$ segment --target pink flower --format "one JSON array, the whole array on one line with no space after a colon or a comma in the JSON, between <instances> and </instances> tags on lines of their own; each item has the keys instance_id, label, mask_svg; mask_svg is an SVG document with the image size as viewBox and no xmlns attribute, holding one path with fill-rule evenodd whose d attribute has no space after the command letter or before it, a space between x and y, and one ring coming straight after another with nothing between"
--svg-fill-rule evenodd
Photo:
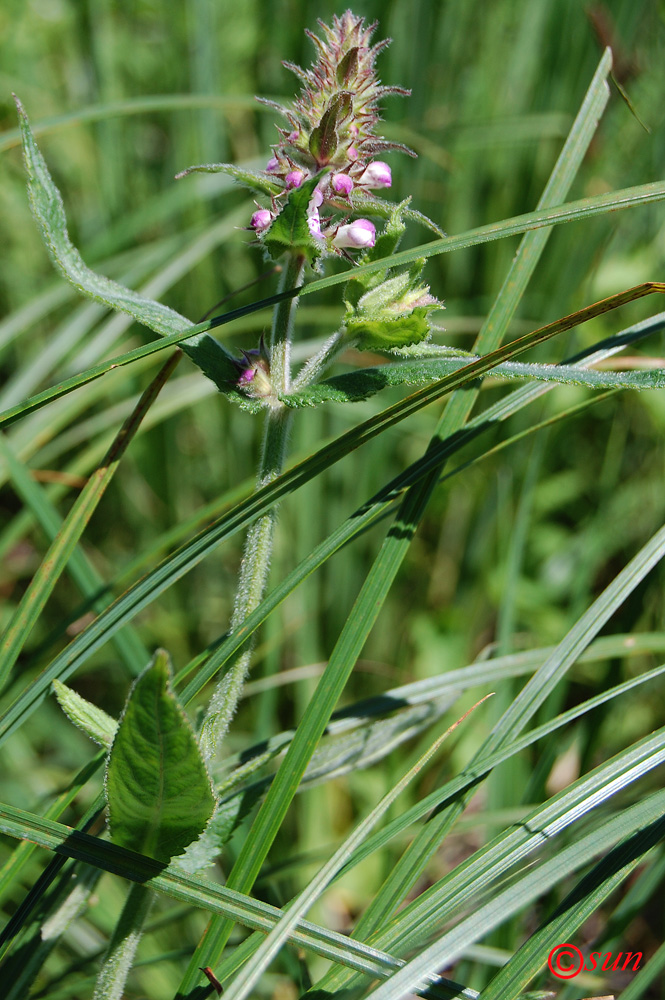
<instances>
[{"instance_id":1,"label":"pink flower","mask_svg":"<svg viewBox=\"0 0 665 1000\"><path fill-rule=\"evenodd\" d=\"M370 248L375 246L375 227L372 222L366 219L360 219L339 227L332 242L335 247L342 248Z\"/></svg>"},{"instance_id":2,"label":"pink flower","mask_svg":"<svg viewBox=\"0 0 665 1000\"><path fill-rule=\"evenodd\" d=\"M374 161L369 164L359 179L358 183L364 187L369 189L390 188L392 182L391 169L389 165L382 161Z\"/></svg>"},{"instance_id":3,"label":"pink flower","mask_svg":"<svg viewBox=\"0 0 665 1000\"><path fill-rule=\"evenodd\" d=\"M322 233L319 212L318 210L324 199L322 193L318 186L314 190L307 209L307 222L310 234L314 238L320 240L324 238Z\"/></svg>"},{"instance_id":4,"label":"pink flower","mask_svg":"<svg viewBox=\"0 0 665 1000\"><path fill-rule=\"evenodd\" d=\"M347 156L349 161L355 162L358 158L358 151L354 146L350 146L347 151Z\"/></svg>"},{"instance_id":5,"label":"pink flower","mask_svg":"<svg viewBox=\"0 0 665 1000\"><path fill-rule=\"evenodd\" d=\"M278 170L280 165L279 161L277 157L273 156L268 162L266 166L265 171L269 173L274 172Z\"/></svg>"},{"instance_id":6,"label":"pink flower","mask_svg":"<svg viewBox=\"0 0 665 1000\"><path fill-rule=\"evenodd\" d=\"M334 174L331 180L331 186L335 192L346 197L348 197L352 191L354 186L352 179L348 174L338 173L339 174Z\"/></svg>"},{"instance_id":7,"label":"pink flower","mask_svg":"<svg viewBox=\"0 0 665 1000\"><path fill-rule=\"evenodd\" d=\"M298 188L303 182L305 175L303 171L299 169L295 169L287 174L285 180L286 189Z\"/></svg>"},{"instance_id":8,"label":"pink flower","mask_svg":"<svg viewBox=\"0 0 665 1000\"><path fill-rule=\"evenodd\" d=\"M259 209L251 216L250 224L255 230L262 231L268 228L271 224L273 220L273 215L268 209Z\"/></svg>"}]
</instances>

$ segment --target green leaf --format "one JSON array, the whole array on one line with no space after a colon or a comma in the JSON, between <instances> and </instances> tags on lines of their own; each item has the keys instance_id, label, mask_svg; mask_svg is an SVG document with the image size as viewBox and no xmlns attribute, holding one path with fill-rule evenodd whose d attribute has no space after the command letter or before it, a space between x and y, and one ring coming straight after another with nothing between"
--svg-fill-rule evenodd
<instances>
[{"instance_id":1,"label":"green leaf","mask_svg":"<svg viewBox=\"0 0 665 1000\"><path fill-rule=\"evenodd\" d=\"M53 687L59 704L72 723L82 730L93 740L107 749L111 747L118 724L116 720L59 680L54 680Z\"/></svg>"},{"instance_id":2,"label":"green leaf","mask_svg":"<svg viewBox=\"0 0 665 1000\"><path fill-rule=\"evenodd\" d=\"M359 350L384 350L393 347L411 344L419 342L426 338L430 332L425 310L418 308L408 315L391 320L368 320L347 324L347 330Z\"/></svg>"},{"instance_id":3,"label":"green leaf","mask_svg":"<svg viewBox=\"0 0 665 1000\"><path fill-rule=\"evenodd\" d=\"M312 263L324 252L324 244L312 236L309 229L307 211L315 189L322 175L318 174L297 188L292 189L289 193L286 203L270 226L259 239L276 261L286 252L305 257Z\"/></svg>"},{"instance_id":4,"label":"green leaf","mask_svg":"<svg viewBox=\"0 0 665 1000\"><path fill-rule=\"evenodd\" d=\"M338 125L347 118L352 108L352 94L347 91L340 91L331 98L318 126L312 130L309 142L309 150L316 160L319 166L326 166L335 156L339 142Z\"/></svg>"},{"instance_id":5,"label":"green leaf","mask_svg":"<svg viewBox=\"0 0 665 1000\"><path fill-rule=\"evenodd\" d=\"M325 402L357 402L369 398L387 387L425 385L447 376L463 367L477 356L471 355L464 358L452 357L431 358L374 367L346 373L280 397L290 407L313 407ZM552 365L509 362L496 366L490 375L510 379L527 379L585 386L591 389L621 388L626 389L659 389L665 387L665 369L628 372L594 371L568 365ZM390 336L392 323L369 322L358 326L371 337L376 327L377 341L362 340L362 349L386 349L386 343L381 344L378 338L385 325ZM406 334L408 336L408 323L421 309L416 309L411 316L404 318Z\"/></svg>"},{"instance_id":6,"label":"green leaf","mask_svg":"<svg viewBox=\"0 0 665 1000\"><path fill-rule=\"evenodd\" d=\"M352 202L355 211L365 214L373 215L383 218L389 218L392 212L398 207L396 204L375 196L369 192L356 188L352 195ZM442 239L446 235L440 227L425 215L417 210L407 207L410 198L404 204L403 215L406 220L418 223L429 229Z\"/></svg>"},{"instance_id":7,"label":"green leaf","mask_svg":"<svg viewBox=\"0 0 665 1000\"><path fill-rule=\"evenodd\" d=\"M219 172L227 174L240 184L252 191L270 196L278 193L283 189L265 174L257 172L231 164L220 163L204 164L190 166L177 174L175 179L180 179L193 173L215 173Z\"/></svg>"},{"instance_id":8,"label":"green leaf","mask_svg":"<svg viewBox=\"0 0 665 1000\"><path fill-rule=\"evenodd\" d=\"M63 275L80 293L111 308L130 315L143 325L163 336L167 336L184 332L192 325L186 318L163 304L147 298L102 275L96 273L87 266L69 239L63 201L32 134L27 116L19 100L15 97L22 139L24 161L28 179L28 191L31 208L45 244L54 262ZM231 377L232 359L226 350L213 338L206 333L199 333L181 346L198 367L223 391L228 388L227 381Z\"/></svg>"},{"instance_id":9,"label":"green leaf","mask_svg":"<svg viewBox=\"0 0 665 1000\"><path fill-rule=\"evenodd\" d=\"M191 726L171 690L171 672L168 654L160 649L132 688L115 736L107 764L106 781L111 836L115 843L165 862L181 853L204 829L213 811L214 801L210 780Z\"/></svg>"}]
</instances>

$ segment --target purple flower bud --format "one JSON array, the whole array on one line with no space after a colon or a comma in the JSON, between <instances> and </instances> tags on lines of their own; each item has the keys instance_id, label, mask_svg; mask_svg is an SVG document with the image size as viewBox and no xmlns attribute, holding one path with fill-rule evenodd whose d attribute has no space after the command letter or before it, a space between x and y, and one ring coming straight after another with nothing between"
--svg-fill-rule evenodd
<instances>
[{"instance_id":1,"label":"purple flower bud","mask_svg":"<svg viewBox=\"0 0 665 1000\"><path fill-rule=\"evenodd\" d=\"M259 209L251 216L250 224L255 230L260 231L267 229L271 224L273 220L273 215L268 209Z\"/></svg>"},{"instance_id":2,"label":"purple flower bud","mask_svg":"<svg viewBox=\"0 0 665 1000\"><path fill-rule=\"evenodd\" d=\"M352 179L348 174L340 173L338 174L334 174L331 180L331 185L334 191L339 194L348 197L352 191L354 186Z\"/></svg>"},{"instance_id":3,"label":"purple flower bud","mask_svg":"<svg viewBox=\"0 0 665 1000\"><path fill-rule=\"evenodd\" d=\"M387 188L391 187L392 182L391 169L389 165L382 161L375 161L369 164L359 179L358 183L364 187L370 189Z\"/></svg>"},{"instance_id":4,"label":"purple flower bud","mask_svg":"<svg viewBox=\"0 0 665 1000\"><path fill-rule=\"evenodd\" d=\"M358 158L358 151L354 146L350 146L347 151L347 156L350 161L355 162Z\"/></svg>"},{"instance_id":5,"label":"purple flower bud","mask_svg":"<svg viewBox=\"0 0 665 1000\"><path fill-rule=\"evenodd\" d=\"M274 172L278 170L280 165L279 161L277 157L273 156L268 162L266 166L265 171L269 173Z\"/></svg>"},{"instance_id":6,"label":"purple flower bud","mask_svg":"<svg viewBox=\"0 0 665 1000\"><path fill-rule=\"evenodd\" d=\"M348 224L339 227L335 236L332 241L334 246L340 248L370 248L375 246L375 227L372 222L366 219L360 219Z\"/></svg>"},{"instance_id":7,"label":"purple flower bud","mask_svg":"<svg viewBox=\"0 0 665 1000\"><path fill-rule=\"evenodd\" d=\"M287 174L285 180L286 189L298 188L303 182L305 175L303 171L299 169L295 169Z\"/></svg>"},{"instance_id":8,"label":"purple flower bud","mask_svg":"<svg viewBox=\"0 0 665 1000\"><path fill-rule=\"evenodd\" d=\"M293 143L297 141L300 133L297 131L292 131L288 136L288 141Z\"/></svg>"}]
</instances>

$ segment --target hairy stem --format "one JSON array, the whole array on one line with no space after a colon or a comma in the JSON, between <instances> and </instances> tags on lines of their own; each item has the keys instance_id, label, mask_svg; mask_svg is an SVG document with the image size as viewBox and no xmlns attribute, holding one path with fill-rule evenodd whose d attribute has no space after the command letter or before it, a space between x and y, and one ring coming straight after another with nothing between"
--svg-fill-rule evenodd
<instances>
[{"instance_id":1,"label":"hairy stem","mask_svg":"<svg viewBox=\"0 0 665 1000\"><path fill-rule=\"evenodd\" d=\"M93 1000L120 1000L124 994L125 985L152 901L154 892L140 884L132 884L128 896L117 924L113 932L105 958L96 983Z\"/></svg>"},{"instance_id":2,"label":"hairy stem","mask_svg":"<svg viewBox=\"0 0 665 1000\"><path fill-rule=\"evenodd\" d=\"M280 475L283 467L292 412L278 402L277 397L290 389L290 352L293 324L298 298L294 297L277 304L274 311L270 348L270 378L273 389L273 400L266 412L262 451L257 481L258 489ZM259 604L265 591L272 551L276 511L275 506L250 527L246 538L231 622L231 633L236 632L246 618ZM234 715L248 671L254 643L250 641L232 664L218 685L211 699L201 732L200 742L203 753L209 759L215 755ZM300 281L305 260L297 255L289 258L283 272L280 291L294 287Z\"/></svg>"}]
</instances>

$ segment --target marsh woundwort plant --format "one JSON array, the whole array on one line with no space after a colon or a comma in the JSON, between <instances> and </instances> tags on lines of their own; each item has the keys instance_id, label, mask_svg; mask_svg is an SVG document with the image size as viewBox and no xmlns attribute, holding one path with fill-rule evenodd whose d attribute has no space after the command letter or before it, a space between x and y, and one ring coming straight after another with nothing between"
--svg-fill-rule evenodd
<instances>
[{"instance_id":1,"label":"marsh woundwort plant","mask_svg":"<svg viewBox=\"0 0 665 1000\"><path fill-rule=\"evenodd\" d=\"M274 106L282 117L277 140L262 172L253 172L223 163L189 167L179 177L198 171L225 171L263 197L248 222L261 252L280 265L282 276L269 339L235 357L203 331L186 339L182 347L231 400L264 417L263 442L257 484L262 489L282 472L292 413L340 390L322 379L331 362L347 347L387 351L419 344L430 336L430 313L441 306L421 280L422 259L393 270L388 264L356 279L354 266L391 257L404 231L406 219L414 218L440 233L434 224L409 208L409 200L392 205L375 194L392 187L391 169L382 157L394 150L412 151L377 136L379 100L391 94L408 94L402 88L381 86L375 71L376 58L388 42L371 43L375 27L348 11L328 25L321 23L321 36L308 32L316 48L316 61L308 71L287 63L303 84L301 93L291 109ZM211 698L197 740L173 698L168 657L159 651L133 687L119 724L90 707L59 682L57 694L67 713L109 749L106 782L111 837L119 844L167 861L192 845L182 864L196 872L217 855L228 833L225 818L214 812L208 773L236 709L253 651L249 641L226 671ZM108 305L127 312L161 334L183 333L189 324L175 312L89 270L69 240L62 201L32 135L24 111L18 101L32 209L58 268L83 292ZM307 268L321 269L326 257L345 257L352 266L344 294L345 314L341 325L293 375L291 351L299 288ZM249 526L229 632L234 635L263 598L269 568L276 515L274 506ZM99 999L120 996L148 908L145 889L134 886L114 934L95 994ZM159 783L159 789L151 787L154 772L173 778ZM161 724L175 736L165 748ZM182 787L188 787L190 804L183 803ZM350 400L359 396L342 388Z\"/></svg>"},{"instance_id":2,"label":"marsh woundwort plant","mask_svg":"<svg viewBox=\"0 0 665 1000\"><path fill-rule=\"evenodd\" d=\"M390 207L373 193L392 186L391 168L379 156L396 149L411 154L410 149L377 136L379 100L390 94L409 95L403 88L383 86L376 75L375 60L388 42L370 43L376 24L368 26L348 10L329 26L321 22L322 38L307 31L317 50L317 60L308 71L286 62L302 83L302 92L291 109L269 102L285 120L263 173L241 175L237 168L222 164L191 167L179 176L195 171L227 170L254 190L262 188L270 206L258 204L249 222L261 249L282 267L282 291L297 287L307 266L321 268L321 261L330 256L351 257L352 251L361 251L360 262L383 258L396 248L409 202ZM422 342L429 334L428 313L441 306L420 280L421 262L388 277L387 268L364 282L350 280L345 296L347 311L342 327L292 377L291 350L297 296L276 305L269 342L245 353L238 365L237 394L258 403L265 414L262 455L257 481L262 487L282 471L294 401L288 397L316 383L339 353L350 346L386 349ZM251 527L246 542L231 627L234 632L262 598L267 579L276 513L274 508ZM237 706L252 653L249 643L222 679L210 703L201 734L202 745L207 757L215 753ZM388 217L380 234L368 214Z\"/></svg>"},{"instance_id":3,"label":"marsh woundwort plant","mask_svg":"<svg viewBox=\"0 0 665 1000\"><path fill-rule=\"evenodd\" d=\"M216 858L254 801L262 803L228 876L223 901L199 884L187 889L216 915L184 978L181 997L200 983L201 958L212 987L237 971L235 954L224 956L224 974L217 965L239 913L250 928L273 929L262 945L249 938L242 944L245 965L228 992L234 1000L242 1000L312 901L348 859L355 834L364 835L415 771L411 768L285 913L268 913L249 893L304 776L449 455L466 441L506 419L560 381L596 388L663 387L663 372L589 372L590 360L604 359L646 331L646 325L561 365L512 364L521 351L610 308L606 300L510 343L500 346L554 223L663 198L665 188L655 184L563 204L608 99L609 53L604 55L535 213L394 256L408 221L416 221L442 236L436 225L409 206L385 200L393 178L385 156L408 149L377 136L381 99L408 91L379 84L374 64L387 42L372 43L373 26L348 11L314 35L316 62L306 71L290 64L303 89L291 108L272 105L280 116L276 143L258 172L225 163L193 166L179 174L222 171L250 189L257 201L246 226L258 250L282 270L270 335L234 354L208 333L238 312L193 327L184 316L89 269L69 239L62 201L18 102L31 206L57 267L80 292L130 316L183 349L228 400L263 420L263 443L255 493L183 546L99 614L21 695L3 720L5 736L26 717L53 686L66 713L107 751L105 791L111 837L118 852L111 861L136 880L115 929L95 994L96 1000L120 997L151 899L132 851L195 874ZM398 500L396 531L387 536L295 733L278 739L214 788L211 781L248 672L253 630L283 597L265 596L280 487L305 482L381 430L491 370L510 378L540 379L540 387L515 392L467 423L475 392L460 394L442 414L424 456L386 484L294 570L284 595ZM414 901L399 916L399 946L422 945L423 951L405 968L387 952L364 948L366 939L394 948L392 917L411 891L480 776L527 724L569 665L665 549L665 535L661 531L600 597L504 712L451 793L443 791L428 819L353 929L360 942L314 928L307 944L339 965L331 979L338 990L361 975L386 979L407 994L443 965L438 937L446 887ZM187 703L224 667L196 734L176 698L168 655L159 650L145 670L143 657L119 722L62 684L82 661L234 530L249 524L229 631L188 669L195 677L180 696ZM455 352L429 342L433 312L441 307L421 278L426 255L517 233L525 234L494 305L481 327L473 356L454 357ZM140 400L95 476L86 484L12 618L4 642L0 678L6 681L27 636L78 541L135 428L176 363L172 357ZM353 402L401 384L425 387L346 433L305 462L306 470L282 473L291 421L300 411L330 401ZM320 273L327 257L345 263L342 323L296 371L291 355L297 307L309 269ZM474 913L451 932L446 961L483 936L486 920L496 926L518 906L510 883L485 909L481 927ZM328 377L331 363L348 347L386 354L385 364ZM578 815L579 802L597 795L592 775L572 791L555 817ZM361 730L360 741L375 742L365 760L374 761L390 747L397 723L387 739ZM288 745L277 773L250 785L248 778ZM630 833L653 816L648 801L625 820ZM650 283L614 297L613 306L664 287ZM509 864L498 846L489 868L502 879ZM49 920L49 930L62 927L71 909L68 901ZM470 998L474 993L435 977L438 988ZM536 812L519 835L541 830L544 821ZM11 418L44 404L45 397L32 397ZM533 899L546 882L524 879ZM96 377L111 364L87 372L74 386ZM592 858L595 843L569 869ZM486 893L483 857L477 885ZM46 401L74 387L65 382ZM408 823L424 817L417 804ZM465 914L470 895L459 897ZM261 947L260 962L247 960Z\"/></svg>"}]
</instances>

